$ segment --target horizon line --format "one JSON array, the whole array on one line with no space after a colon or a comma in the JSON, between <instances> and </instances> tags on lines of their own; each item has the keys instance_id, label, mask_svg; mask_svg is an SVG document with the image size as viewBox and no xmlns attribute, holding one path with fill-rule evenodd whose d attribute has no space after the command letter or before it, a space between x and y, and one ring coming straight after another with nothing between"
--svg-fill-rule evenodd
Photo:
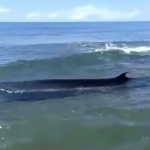
<instances>
[{"instance_id":1,"label":"horizon line","mask_svg":"<svg viewBox=\"0 0 150 150\"><path fill-rule=\"evenodd\" d=\"M145 21L141 20L143 21L136 20L134 21L0 21L0 23L116 23L131 22L150 22L150 20L143 20Z\"/></svg>"}]
</instances>

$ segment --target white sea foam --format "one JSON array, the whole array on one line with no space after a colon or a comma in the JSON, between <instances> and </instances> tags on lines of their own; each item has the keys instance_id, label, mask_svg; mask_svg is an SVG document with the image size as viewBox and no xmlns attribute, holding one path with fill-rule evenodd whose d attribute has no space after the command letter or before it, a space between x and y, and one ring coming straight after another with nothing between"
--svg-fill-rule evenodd
<instances>
[{"instance_id":1,"label":"white sea foam","mask_svg":"<svg viewBox=\"0 0 150 150\"><path fill-rule=\"evenodd\" d=\"M103 53L105 51L109 51L118 50L122 51L126 53L130 53L134 52L139 53L145 53L150 52L150 46L131 46L124 44L116 45L118 44L110 43L106 43L102 48L101 45L98 49L98 47L94 49L94 48L89 50L88 52L101 52Z\"/></svg>"},{"instance_id":2,"label":"white sea foam","mask_svg":"<svg viewBox=\"0 0 150 150\"><path fill-rule=\"evenodd\" d=\"M0 91L8 93L13 93L13 91L5 90L7 89L0 89Z\"/></svg>"},{"instance_id":3,"label":"white sea foam","mask_svg":"<svg viewBox=\"0 0 150 150\"><path fill-rule=\"evenodd\" d=\"M125 52L125 53L138 52L136 53L146 52L150 52L150 46L127 46L126 44L122 44L122 46L118 46L114 44L110 44L110 46L106 46L106 50L113 50L111 49L121 50Z\"/></svg>"},{"instance_id":4,"label":"white sea foam","mask_svg":"<svg viewBox=\"0 0 150 150\"><path fill-rule=\"evenodd\" d=\"M0 89L0 91L5 92L10 94L15 93L22 93L26 90L10 90L4 89Z\"/></svg>"}]
</instances>

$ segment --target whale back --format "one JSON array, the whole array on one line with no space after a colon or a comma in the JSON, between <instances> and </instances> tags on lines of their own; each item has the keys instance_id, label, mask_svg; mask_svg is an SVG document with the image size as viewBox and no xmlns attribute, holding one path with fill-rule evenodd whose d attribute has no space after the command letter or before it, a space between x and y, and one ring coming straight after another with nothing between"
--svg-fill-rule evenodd
<instances>
[{"instance_id":1,"label":"whale back","mask_svg":"<svg viewBox=\"0 0 150 150\"><path fill-rule=\"evenodd\" d=\"M88 87L96 87L105 86L118 85L126 83L130 78L126 77L127 72L125 72L116 77L112 78L96 79L53 79L39 80L29 81L11 82L6 82L0 83L0 88L18 89L29 90L34 90L39 89L37 90L50 89L54 89L71 88Z\"/></svg>"}]
</instances>

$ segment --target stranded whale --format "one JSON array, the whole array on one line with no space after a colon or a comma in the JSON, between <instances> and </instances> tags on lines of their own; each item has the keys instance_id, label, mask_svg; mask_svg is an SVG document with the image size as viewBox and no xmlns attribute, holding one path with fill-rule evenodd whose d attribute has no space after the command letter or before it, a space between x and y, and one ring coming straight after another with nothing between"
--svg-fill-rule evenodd
<instances>
[{"instance_id":1,"label":"stranded whale","mask_svg":"<svg viewBox=\"0 0 150 150\"><path fill-rule=\"evenodd\" d=\"M111 78L97 79L51 79L39 80L29 81L9 82L1 82L0 85L0 96L7 98L5 99L18 100L23 100L27 101L34 100L42 100L52 98L61 98L69 96L74 96L78 94L79 89L86 90L88 89L89 90L93 88L96 88L108 86L115 86L122 85L132 79L128 77L126 77L126 74L129 72L125 72L116 77Z\"/></svg>"}]
</instances>

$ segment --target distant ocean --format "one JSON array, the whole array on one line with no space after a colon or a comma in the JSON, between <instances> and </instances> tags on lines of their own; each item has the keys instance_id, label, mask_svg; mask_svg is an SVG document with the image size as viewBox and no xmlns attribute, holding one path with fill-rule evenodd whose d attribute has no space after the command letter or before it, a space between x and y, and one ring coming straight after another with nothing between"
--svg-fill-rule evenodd
<instances>
[{"instance_id":1,"label":"distant ocean","mask_svg":"<svg viewBox=\"0 0 150 150\"><path fill-rule=\"evenodd\" d=\"M0 23L0 81L10 81L55 78L95 78L114 77L126 71L145 72L146 76L150 74L150 22L91 22L77 23ZM38 102L24 102L4 103L2 99L0 101L0 149L13 150L79 150L150 150L150 89L145 87L144 89L140 87L136 89L128 91L123 91L116 93L92 95L82 95L78 97L70 97L62 99L49 100Z\"/></svg>"}]
</instances>

